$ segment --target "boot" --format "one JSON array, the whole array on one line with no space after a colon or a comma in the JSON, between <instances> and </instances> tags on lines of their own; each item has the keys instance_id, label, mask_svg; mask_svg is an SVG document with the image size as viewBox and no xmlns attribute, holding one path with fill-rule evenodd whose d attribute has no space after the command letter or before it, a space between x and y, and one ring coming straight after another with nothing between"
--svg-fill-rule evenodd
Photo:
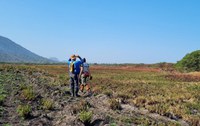
<instances>
[{"instance_id":1,"label":"boot","mask_svg":"<svg viewBox=\"0 0 200 126\"><path fill-rule=\"evenodd\" d=\"M80 95L78 93L79 90L77 88L75 92L75 97L80 97Z\"/></svg>"}]
</instances>

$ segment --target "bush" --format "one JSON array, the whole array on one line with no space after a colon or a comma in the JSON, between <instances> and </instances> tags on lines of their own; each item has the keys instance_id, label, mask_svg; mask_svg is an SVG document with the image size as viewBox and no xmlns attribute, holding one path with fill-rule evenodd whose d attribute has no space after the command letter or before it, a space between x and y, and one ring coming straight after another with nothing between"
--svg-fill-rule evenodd
<instances>
[{"instance_id":1,"label":"bush","mask_svg":"<svg viewBox=\"0 0 200 126\"><path fill-rule=\"evenodd\" d=\"M29 105L20 105L17 107L17 111L18 115L24 118L25 118L29 117L31 110L31 106Z\"/></svg>"},{"instance_id":2,"label":"bush","mask_svg":"<svg viewBox=\"0 0 200 126\"><path fill-rule=\"evenodd\" d=\"M85 126L89 126L91 122L92 116L93 115L91 111L87 112L88 111L81 111L79 114L79 118L81 121Z\"/></svg>"},{"instance_id":3,"label":"bush","mask_svg":"<svg viewBox=\"0 0 200 126\"><path fill-rule=\"evenodd\" d=\"M196 71L200 71L200 50L196 50L198 51L195 51L186 55L187 56L183 57L183 59L177 62L175 66L178 70L188 72Z\"/></svg>"},{"instance_id":4,"label":"bush","mask_svg":"<svg viewBox=\"0 0 200 126\"><path fill-rule=\"evenodd\" d=\"M42 105L44 109L48 110L53 109L53 101L50 99L43 99L42 101Z\"/></svg>"},{"instance_id":5,"label":"bush","mask_svg":"<svg viewBox=\"0 0 200 126\"><path fill-rule=\"evenodd\" d=\"M22 90L22 96L27 100L34 100L36 95L35 94L32 87L28 87Z\"/></svg>"}]
</instances>

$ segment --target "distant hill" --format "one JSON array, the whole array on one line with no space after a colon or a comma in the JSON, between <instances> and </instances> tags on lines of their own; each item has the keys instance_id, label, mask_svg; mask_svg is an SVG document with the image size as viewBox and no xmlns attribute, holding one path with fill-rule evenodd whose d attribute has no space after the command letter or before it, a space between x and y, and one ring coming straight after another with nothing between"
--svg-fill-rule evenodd
<instances>
[{"instance_id":1,"label":"distant hill","mask_svg":"<svg viewBox=\"0 0 200 126\"><path fill-rule=\"evenodd\" d=\"M54 63L56 62L49 59L42 57L32 52L17 44L11 40L7 38L0 36L0 62L15 63Z\"/></svg>"},{"instance_id":2,"label":"distant hill","mask_svg":"<svg viewBox=\"0 0 200 126\"><path fill-rule=\"evenodd\" d=\"M54 57L50 57L49 59L56 62L60 62L58 58Z\"/></svg>"}]
</instances>

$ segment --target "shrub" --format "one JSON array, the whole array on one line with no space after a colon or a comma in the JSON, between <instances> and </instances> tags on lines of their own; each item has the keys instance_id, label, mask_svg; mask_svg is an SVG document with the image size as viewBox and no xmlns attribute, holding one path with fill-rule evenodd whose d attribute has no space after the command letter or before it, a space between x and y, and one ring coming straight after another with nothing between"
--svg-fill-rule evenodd
<instances>
[{"instance_id":1,"label":"shrub","mask_svg":"<svg viewBox=\"0 0 200 126\"><path fill-rule=\"evenodd\" d=\"M36 96L32 88L33 87L28 87L22 90L22 95L25 99L30 100L34 100L35 96Z\"/></svg>"},{"instance_id":2,"label":"shrub","mask_svg":"<svg viewBox=\"0 0 200 126\"><path fill-rule=\"evenodd\" d=\"M178 70L183 71L189 72L194 71L200 71L200 50L196 50L198 51L195 51L191 53L190 53L183 57L183 59L177 62L175 66Z\"/></svg>"},{"instance_id":3,"label":"shrub","mask_svg":"<svg viewBox=\"0 0 200 126\"><path fill-rule=\"evenodd\" d=\"M89 126L91 122L92 116L93 115L91 111L87 112L88 111L81 111L79 114L79 118L81 121L85 126Z\"/></svg>"},{"instance_id":4,"label":"shrub","mask_svg":"<svg viewBox=\"0 0 200 126\"><path fill-rule=\"evenodd\" d=\"M53 101L50 99L42 99L42 105L44 109L48 110L53 109Z\"/></svg>"},{"instance_id":5,"label":"shrub","mask_svg":"<svg viewBox=\"0 0 200 126\"><path fill-rule=\"evenodd\" d=\"M18 115L24 118L26 118L30 116L31 110L31 106L29 105L20 105L17 107L17 111Z\"/></svg>"}]
</instances>

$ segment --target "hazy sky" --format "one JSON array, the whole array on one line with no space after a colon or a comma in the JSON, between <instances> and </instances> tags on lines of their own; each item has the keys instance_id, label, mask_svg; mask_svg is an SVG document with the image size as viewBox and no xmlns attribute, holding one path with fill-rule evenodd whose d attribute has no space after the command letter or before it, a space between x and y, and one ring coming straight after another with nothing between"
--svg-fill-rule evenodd
<instances>
[{"instance_id":1,"label":"hazy sky","mask_svg":"<svg viewBox=\"0 0 200 126\"><path fill-rule=\"evenodd\" d=\"M87 58L88 62L107 63L146 63L169 62L175 62L181 59L185 54L195 50L198 50L200 46L200 0L0 0L0 35L9 38L19 44L35 53L48 58L51 57L56 57L61 60L67 60L70 55L75 53Z\"/></svg>"}]
</instances>

